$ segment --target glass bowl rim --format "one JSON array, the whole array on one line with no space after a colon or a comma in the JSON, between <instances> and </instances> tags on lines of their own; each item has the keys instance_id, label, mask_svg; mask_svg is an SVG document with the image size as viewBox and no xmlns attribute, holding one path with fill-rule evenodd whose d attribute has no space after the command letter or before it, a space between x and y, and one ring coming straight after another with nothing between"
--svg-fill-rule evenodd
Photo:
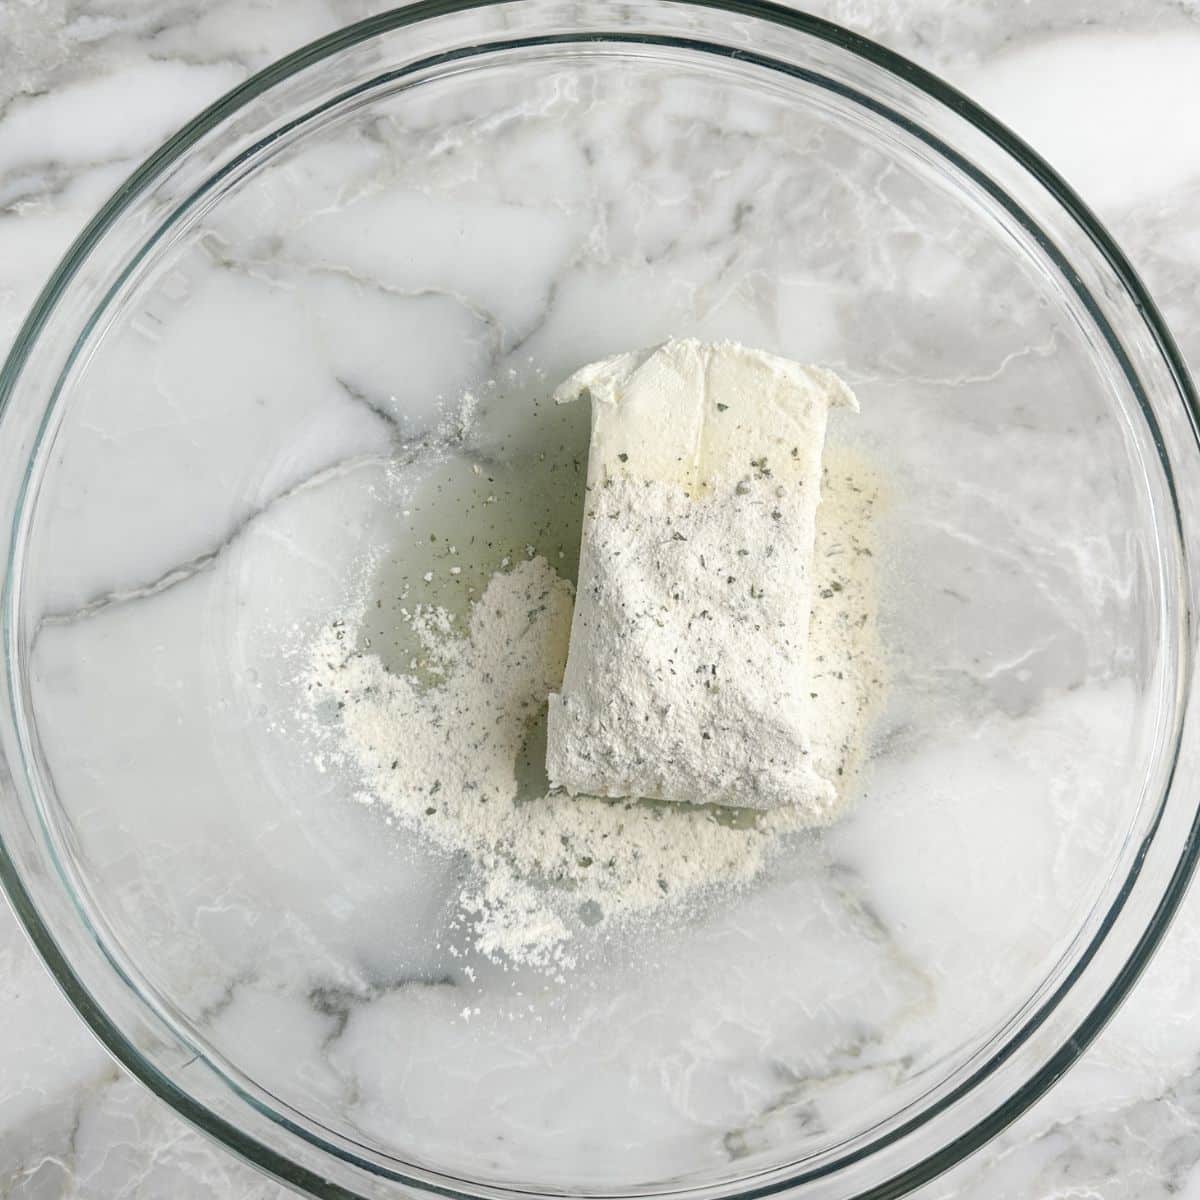
<instances>
[{"instance_id":1,"label":"glass bowl rim","mask_svg":"<svg viewBox=\"0 0 1200 1200\"><path fill-rule=\"evenodd\" d=\"M902 80L969 123L1035 179L1092 243L1141 315L1184 404L1194 432L1200 425L1200 402L1175 340L1144 284L1107 229L1069 184L1026 142L956 88L899 53L831 21L766 0L669 0L670 4L750 17L816 38ZM31 307L0 370L0 418L7 412L24 365L62 296L91 251L137 197L206 134L263 93L318 62L378 36L433 19L523 0L418 0L337 29L276 60L221 96L161 145L116 190L71 244ZM352 1200L359 1195L297 1163L194 1099L141 1053L88 990L40 914L0 833L0 882L18 918L57 985L100 1042L123 1068L188 1122L231 1151L282 1182L317 1197ZM1200 854L1200 807L1196 808L1184 846L1152 914L1125 963L1063 1044L1010 1096L948 1142L887 1181L855 1193L856 1200L886 1200L923 1185L974 1152L1032 1106L1086 1050L1134 986L1165 933L1187 889ZM1029 1037L1086 964L1113 920L1111 912L1086 953L1054 990L1054 1002L1040 1007L1012 1039L927 1111L900 1124L889 1136L869 1142L867 1157L926 1121L962 1096ZM324 1142L315 1142L279 1114L266 1113L277 1125L301 1136L321 1151L421 1192L472 1200L474 1195L395 1171L381 1172ZM737 1190L729 1195L744 1200L785 1192L810 1177L803 1174ZM674 41L614 31L614 41ZM11 571L3 581L4 621L10 613ZM6 638L6 683L11 692L14 666ZM242 1102L258 1107L254 1097L241 1093ZM849 1164L838 1158L833 1170Z\"/></svg>"}]
</instances>

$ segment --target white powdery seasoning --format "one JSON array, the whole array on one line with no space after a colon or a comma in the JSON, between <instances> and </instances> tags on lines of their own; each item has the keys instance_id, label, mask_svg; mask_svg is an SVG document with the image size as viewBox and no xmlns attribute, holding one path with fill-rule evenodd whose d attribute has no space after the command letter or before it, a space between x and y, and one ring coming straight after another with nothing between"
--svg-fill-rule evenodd
<instances>
[{"instance_id":1,"label":"white powdery seasoning","mask_svg":"<svg viewBox=\"0 0 1200 1200\"><path fill-rule=\"evenodd\" d=\"M326 626L310 648L304 680L313 712L336 708L332 757L353 770L369 796L442 851L467 854L475 869L459 900L472 921L471 947L488 957L553 969L570 966L568 921L590 904L594 921L620 922L713 886L746 884L760 871L773 831L729 828L709 810L550 795L519 797L518 764L532 724L545 708L547 694L561 681L571 617L571 587L539 556L494 575L462 631L442 609L416 608L407 618L422 640L430 682L388 671L377 655L354 648L355 617Z\"/></svg>"}]
</instances>

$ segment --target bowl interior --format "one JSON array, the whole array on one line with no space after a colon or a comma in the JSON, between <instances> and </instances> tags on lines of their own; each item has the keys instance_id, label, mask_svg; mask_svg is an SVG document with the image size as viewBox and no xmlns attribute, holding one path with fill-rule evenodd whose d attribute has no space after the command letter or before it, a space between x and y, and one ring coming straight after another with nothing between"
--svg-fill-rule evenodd
<instances>
[{"instance_id":1,"label":"bowl interior","mask_svg":"<svg viewBox=\"0 0 1200 1200\"><path fill-rule=\"evenodd\" d=\"M1036 241L928 139L822 83L696 44L534 44L431 66L417 77L387 78L320 110L298 106L294 127L144 232L145 256L88 330L41 444L23 520L19 663L38 785L70 888L131 982L258 1104L374 1156L480 1186L608 1191L727 1186L788 1164L828 1162L932 1105L1010 1035L1103 917L1144 826L1174 668L1166 649L1163 563L1173 555L1152 428L1086 306ZM870 463L886 486L878 527L891 684L860 800L846 820L793 846L754 886L625 937L580 942L580 965L562 977L448 953L463 867L388 826L347 771L319 763L299 721L298 650L357 591L377 602L384 651L401 580L418 579L430 558L425 520L451 524L469 538L473 464L486 463L501 522L495 559L534 543L571 575L580 514L565 467L586 453L586 418L546 408L550 388L584 361L674 335L734 339L839 370L859 392L862 415L835 423L832 450ZM466 392L477 398L467 429L447 424Z\"/></svg>"}]
</instances>

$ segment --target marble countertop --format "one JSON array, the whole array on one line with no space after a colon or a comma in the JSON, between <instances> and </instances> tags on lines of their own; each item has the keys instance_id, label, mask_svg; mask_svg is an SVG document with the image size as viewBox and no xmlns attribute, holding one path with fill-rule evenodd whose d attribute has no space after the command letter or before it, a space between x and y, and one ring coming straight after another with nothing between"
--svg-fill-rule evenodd
<instances>
[{"instance_id":1,"label":"marble countertop","mask_svg":"<svg viewBox=\"0 0 1200 1200\"><path fill-rule=\"evenodd\" d=\"M1041 150L1100 213L1143 275L1191 362L1200 362L1200 209L1193 200L1200 173L1200 142L1189 134L1200 120L1200 2L1196 0L1059 0L1038 4L990 0L822 0L808 7L911 56L972 95ZM80 227L127 173L192 113L276 56L378 8L368 0L153 0L9 0L0 9L0 352L7 348L38 288ZM1136 992L1085 1057L1041 1102L985 1150L921 1191L922 1200L1073 1197L1139 1198L1200 1195L1200 1019L1194 999L1200 987L1200 893L1194 892ZM112 1063L54 987L7 908L0 908L0 1197L274 1198L289 1194L194 1132Z\"/></svg>"}]
</instances>

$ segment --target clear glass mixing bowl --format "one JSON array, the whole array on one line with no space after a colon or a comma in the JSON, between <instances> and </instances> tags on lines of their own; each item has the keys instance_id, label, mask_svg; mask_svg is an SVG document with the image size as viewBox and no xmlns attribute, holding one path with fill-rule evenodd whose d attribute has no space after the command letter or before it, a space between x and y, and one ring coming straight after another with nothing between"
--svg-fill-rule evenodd
<instances>
[{"instance_id":1,"label":"clear glass mixing bowl","mask_svg":"<svg viewBox=\"0 0 1200 1200\"><path fill-rule=\"evenodd\" d=\"M423 3L359 24L291 56L232 92L171 140L122 187L70 251L31 313L0 378L5 542L2 876L17 911L70 999L120 1061L193 1123L280 1178L320 1196L628 1194L894 1196L960 1158L1033 1101L1078 1056L1132 984L1177 904L1195 858L1197 722L1189 713L1196 577L1190 559L1200 478L1190 385L1155 308L1105 231L1045 164L970 102L907 62L836 27L766 4ZM805 842L746 893L597 952L564 981L451 960L439 948L458 870L387 827L337 770L322 772L295 737L293 637L323 620L367 560L380 602L414 545L398 513L436 441L437 399L479 392L481 418L460 450L503 475L515 527L544 518L547 473L581 451L578 422L535 453L536 401L579 363L674 334L729 337L844 372L863 402L843 436L886 474L884 613L894 678L865 793L849 818Z\"/></svg>"}]
</instances>

